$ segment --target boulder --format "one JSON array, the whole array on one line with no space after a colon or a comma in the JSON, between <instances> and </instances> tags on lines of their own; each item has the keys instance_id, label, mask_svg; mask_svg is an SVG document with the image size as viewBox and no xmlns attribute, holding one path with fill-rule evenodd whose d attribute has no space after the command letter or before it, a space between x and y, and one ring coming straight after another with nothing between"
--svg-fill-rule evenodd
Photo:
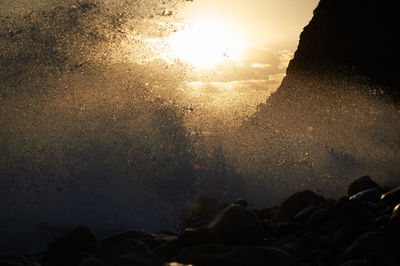
<instances>
[{"instance_id":1,"label":"boulder","mask_svg":"<svg viewBox=\"0 0 400 266\"><path fill-rule=\"evenodd\" d=\"M205 227L219 211L218 201L212 198L205 197L201 197L194 202L190 203L184 211L180 218L182 222L182 228L186 228Z\"/></svg>"},{"instance_id":2,"label":"boulder","mask_svg":"<svg viewBox=\"0 0 400 266\"><path fill-rule=\"evenodd\" d=\"M333 219L340 225L352 224L364 226L369 224L373 222L374 220L370 211L364 209L363 205L358 201L352 201L342 198L335 205L332 210Z\"/></svg>"},{"instance_id":3,"label":"boulder","mask_svg":"<svg viewBox=\"0 0 400 266\"><path fill-rule=\"evenodd\" d=\"M127 230L122 232L114 234L114 235L106 237L101 238L99 241L100 244L103 248L114 244L128 239L140 239L151 234L142 230Z\"/></svg>"},{"instance_id":4,"label":"boulder","mask_svg":"<svg viewBox=\"0 0 400 266\"><path fill-rule=\"evenodd\" d=\"M347 224L337 229L333 235L332 240L332 245L336 251L343 252L360 234L361 236L362 232L359 226L354 225L350 224Z\"/></svg>"},{"instance_id":5,"label":"boulder","mask_svg":"<svg viewBox=\"0 0 400 266\"><path fill-rule=\"evenodd\" d=\"M295 215L305 208L314 205L319 205L324 199L313 192L309 190L304 190L306 191L298 192L292 195L282 203L277 214L277 220L282 221L288 221L292 220Z\"/></svg>"},{"instance_id":6,"label":"boulder","mask_svg":"<svg viewBox=\"0 0 400 266\"><path fill-rule=\"evenodd\" d=\"M217 215L217 217L210 223L208 227L217 235L222 242L227 243L234 244L253 243L263 239L263 227L261 222L257 216L253 211L236 204L232 204Z\"/></svg>"},{"instance_id":7,"label":"boulder","mask_svg":"<svg viewBox=\"0 0 400 266\"><path fill-rule=\"evenodd\" d=\"M178 242L182 243L182 245L193 245L200 244L215 243L219 241L217 236L215 232L214 232L209 228L186 228L181 234L178 238Z\"/></svg>"},{"instance_id":8,"label":"boulder","mask_svg":"<svg viewBox=\"0 0 400 266\"><path fill-rule=\"evenodd\" d=\"M99 244L96 238L93 234L88 228L84 227L77 227L64 235L50 244L45 254L45 259L48 260L48 259L65 255L84 253L95 254L99 253Z\"/></svg>"},{"instance_id":9,"label":"boulder","mask_svg":"<svg viewBox=\"0 0 400 266\"><path fill-rule=\"evenodd\" d=\"M100 260L94 257L90 257L82 261L79 265L80 266L106 266L106 264Z\"/></svg>"},{"instance_id":10,"label":"boulder","mask_svg":"<svg viewBox=\"0 0 400 266\"><path fill-rule=\"evenodd\" d=\"M245 208L248 206L248 202L244 199L238 199L233 203L239 205L240 205Z\"/></svg>"},{"instance_id":11,"label":"boulder","mask_svg":"<svg viewBox=\"0 0 400 266\"><path fill-rule=\"evenodd\" d=\"M166 242L175 240L179 237L173 234L158 233L156 234L149 234L140 238L140 242L141 241L151 249L154 249L159 246Z\"/></svg>"},{"instance_id":12,"label":"boulder","mask_svg":"<svg viewBox=\"0 0 400 266\"><path fill-rule=\"evenodd\" d=\"M290 236L295 236L301 234L304 230L304 225L299 223L294 222L290 222L286 223L287 222L282 222L277 224L276 223L275 232L276 236L280 238Z\"/></svg>"},{"instance_id":13,"label":"boulder","mask_svg":"<svg viewBox=\"0 0 400 266\"><path fill-rule=\"evenodd\" d=\"M381 199L383 203L390 205L392 205L392 206L397 204L400 203L400 186L399 186L382 195Z\"/></svg>"},{"instance_id":14,"label":"boulder","mask_svg":"<svg viewBox=\"0 0 400 266\"><path fill-rule=\"evenodd\" d=\"M361 259L359 260L352 260L345 262L339 265L342 266L371 266L371 263L366 259Z\"/></svg>"},{"instance_id":15,"label":"boulder","mask_svg":"<svg viewBox=\"0 0 400 266\"><path fill-rule=\"evenodd\" d=\"M231 246L227 246L219 244L208 244L206 245L201 245L190 247L185 248L174 257L173 260L174 261L185 264L206 265L238 265L239 262L232 259L232 255L235 248Z\"/></svg>"},{"instance_id":16,"label":"boulder","mask_svg":"<svg viewBox=\"0 0 400 266\"><path fill-rule=\"evenodd\" d=\"M111 262L111 266L133 266L131 265L140 266L161 266L165 263L164 262L163 260L154 256L146 255L142 255L134 253L129 253L131 254L126 254L122 256L115 259Z\"/></svg>"},{"instance_id":17,"label":"boulder","mask_svg":"<svg viewBox=\"0 0 400 266\"><path fill-rule=\"evenodd\" d=\"M348 196L349 198L358 193L364 191L375 188L376 189L381 190L379 186L372 180L370 176L363 176L355 180L349 185L348 190Z\"/></svg>"},{"instance_id":18,"label":"boulder","mask_svg":"<svg viewBox=\"0 0 400 266\"><path fill-rule=\"evenodd\" d=\"M312 215L318 208L315 206L309 206L300 211L295 215L294 220L295 222L302 223L306 222L306 221L310 215Z\"/></svg>"},{"instance_id":19,"label":"boulder","mask_svg":"<svg viewBox=\"0 0 400 266\"><path fill-rule=\"evenodd\" d=\"M176 261L181 263L199 265L240 265L245 266L262 265L289 266L294 265L293 259L289 253L280 249L264 247L236 247L217 245L206 245L204 246L200 246L190 247L185 249L175 257Z\"/></svg>"},{"instance_id":20,"label":"boulder","mask_svg":"<svg viewBox=\"0 0 400 266\"><path fill-rule=\"evenodd\" d=\"M11 255L8 256L0 257L0 265L3 266L22 266L26 265L33 266L40 266L39 260L32 256L20 255L15 255L9 256Z\"/></svg>"},{"instance_id":21,"label":"boulder","mask_svg":"<svg viewBox=\"0 0 400 266\"><path fill-rule=\"evenodd\" d=\"M355 194L350 197L350 200L354 200L367 201L377 203L381 198L381 194L382 196L381 190L377 188L372 188L362 191L359 192Z\"/></svg>"},{"instance_id":22,"label":"boulder","mask_svg":"<svg viewBox=\"0 0 400 266\"><path fill-rule=\"evenodd\" d=\"M118 257L120 257L126 254L132 254L130 253L139 254L144 254L146 255L150 254L150 249L140 241L133 239L125 239L107 246L102 249L101 254L101 258L107 261L110 261Z\"/></svg>"},{"instance_id":23,"label":"boulder","mask_svg":"<svg viewBox=\"0 0 400 266\"><path fill-rule=\"evenodd\" d=\"M320 226L328 220L330 216L330 211L324 208L320 208L308 217L305 223L306 229L311 231L318 230Z\"/></svg>"},{"instance_id":24,"label":"boulder","mask_svg":"<svg viewBox=\"0 0 400 266\"><path fill-rule=\"evenodd\" d=\"M386 232L389 234L387 234L393 245L398 246L400 243L399 239L400 237L400 204L399 204L394 207L394 208L389 219L388 220L386 227Z\"/></svg>"},{"instance_id":25,"label":"boulder","mask_svg":"<svg viewBox=\"0 0 400 266\"><path fill-rule=\"evenodd\" d=\"M373 231L372 232L368 232L361 235L348 247L346 249L341 256L341 261L347 261L357 259L366 259L374 257L381 257L385 252L385 238L383 232Z\"/></svg>"},{"instance_id":26,"label":"boulder","mask_svg":"<svg viewBox=\"0 0 400 266\"><path fill-rule=\"evenodd\" d=\"M173 261L173 259L185 246L180 243L176 240L172 240L174 241L169 241L161 245L152 251L153 254L158 256L158 257L162 258L166 261Z\"/></svg>"},{"instance_id":27,"label":"boulder","mask_svg":"<svg viewBox=\"0 0 400 266\"><path fill-rule=\"evenodd\" d=\"M278 207L270 207L268 208L264 208L257 211L257 214L261 220L269 220L273 218L277 213L279 209Z\"/></svg>"}]
</instances>

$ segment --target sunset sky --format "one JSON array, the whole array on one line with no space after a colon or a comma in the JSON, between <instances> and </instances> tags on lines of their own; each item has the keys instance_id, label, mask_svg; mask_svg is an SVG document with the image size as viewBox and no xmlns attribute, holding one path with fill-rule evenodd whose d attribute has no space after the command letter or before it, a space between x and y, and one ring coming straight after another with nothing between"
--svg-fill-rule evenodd
<instances>
[{"instance_id":1,"label":"sunset sky","mask_svg":"<svg viewBox=\"0 0 400 266\"><path fill-rule=\"evenodd\" d=\"M220 21L235 27L240 35L253 45L260 46L267 46L272 49L277 50L288 49L293 50L297 47L298 39L300 33L310 20L314 9L318 3L318 0L283 0L279 1L273 0L221 0L217 1L211 0L196 0L188 3L182 13L185 21L192 22L204 21L208 19L212 21Z\"/></svg>"}]
</instances>

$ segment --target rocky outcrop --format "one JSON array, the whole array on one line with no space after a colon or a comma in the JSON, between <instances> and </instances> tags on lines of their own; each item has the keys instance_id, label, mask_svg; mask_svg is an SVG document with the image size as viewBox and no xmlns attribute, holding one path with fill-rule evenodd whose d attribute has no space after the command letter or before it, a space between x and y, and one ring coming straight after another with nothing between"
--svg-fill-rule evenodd
<instances>
[{"instance_id":1,"label":"rocky outcrop","mask_svg":"<svg viewBox=\"0 0 400 266\"><path fill-rule=\"evenodd\" d=\"M335 83L339 80L346 80L347 85L344 90L359 90L363 92L379 94L397 102L400 100L400 72L397 65L400 61L400 54L399 50L400 42L397 37L400 21L394 2L371 0L321 0L314 12L313 18L301 34L297 50L293 59L288 66L286 79L271 100L273 103L277 98L288 96L292 93L291 86L295 81L295 90L299 90L311 97L317 97L327 86L310 86L309 82ZM354 87L352 83L363 83L364 86Z\"/></svg>"},{"instance_id":2,"label":"rocky outcrop","mask_svg":"<svg viewBox=\"0 0 400 266\"><path fill-rule=\"evenodd\" d=\"M326 199L308 190L294 194L284 201L280 206L257 209L247 206L242 199L231 204L222 204L221 211L213 217L209 217L208 225L196 227L197 223L193 223L194 227L186 228L178 233L166 231L158 233L151 233L140 230L129 230L114 235L98 238L88 228L78 227L51 243L46 251L34 256L17 255L0 258L1 265L100 266L144 265L148 266L165 265L270 265L284 266L299 265L305 266L318 265L345 265L394 266L400 263L399 247L400 243L400 198L393 197L400 188L396 188L387 192L380 192L380 197L353 197L372 190L367 185L364 191L353 190L354 185L367 180L369 184L374 184L375 194L382 189L369 177L362 177L351 183L348 190L355 192L336 200ZM193 210L194 218L199 214ZM390 201L384 199L391 196Z\"/></svg>"},{"instance_id":3,"label":"rocky outcrop","mask_svg":"<svg viewBox=\"0 0 400 266\"><path fill-rule=\"evenodd\" d=\"M339 126L347 127L360 124L362 119L365 123L381 119L374 114L374 103L389 102L398 106L400 102L400 69L397 65L400 61L400 42L397 37L400 26L400 22L394 2L371 0L321 0L314 12L313 17L301 34L297 50L287 69L286 75L277 91L268 98L265 104L259 106L259 110L255 113L251 123L283 132L291 136L297 134L301 136L310 132L301 128L312 129L314 133L319 129L326 131Z\"/></svg>"}]
</instances>

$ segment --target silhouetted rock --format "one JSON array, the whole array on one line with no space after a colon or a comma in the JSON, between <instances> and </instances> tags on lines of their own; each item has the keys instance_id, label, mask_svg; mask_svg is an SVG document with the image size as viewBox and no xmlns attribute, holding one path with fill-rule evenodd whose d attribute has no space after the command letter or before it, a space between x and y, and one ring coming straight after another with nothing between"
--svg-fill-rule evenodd
<instances>
[{"instance_id":1,"label":"silhouetted rock","mask_svg":"<svg viewBox=\"0 0 400 266\"><path fill-rule=\"evenodd\" d=\"M382 94L399 101L400 91L400 72L397 65L400 60L400 54L397 49L400 45L397 35L400 22L395 4L391 2L382 2L374 0L353 0L349 1L343 0L322 0L314 11L314 16L301 34L299 44L293 60L290 63L287 70L288 78L278 90L276 97L291 96L289 85L293 79L304 80L304 85L298 84L297 89L303 88L314 77L319 77L326 80L333 79L346 79L355 81L354 77L358 76L368 80L370 84L380 84ZM307 96L324 94L321 87L321 91L304 90ZM364 86L363 90L369 90L368 86ZM352 90L350 85L346 90ZM382 56L382 52L389 56Z\"/></svg>"},{"instance_id":2,"label":"silhouetted rock","mask_svg":"<svg viewBox=\"0 0 400 266\"><path fill-rule=\"evenodd\" d=\"M329 219L330 214L329 210L325 209L326 208L321 208L313 213L313 214L309 216L305 223L307 229L310 230L318 230L319 227Z\"/></svg>"},{"instance_id":3,"label":"silhouetted rock","mask_svg":"<svg viewBox=\"0 0 400 266\"><path fill-rule=\"evenodd\" d=\"M172 240L174 241L169 241L161 245L152 251L153 253L154 254L162 258L166 261L172 261L173 259L185 246L178 241L176 240Z\"/></svg>"},{"instance_id":4,"label":"silhouetted rock","mask_svg":"<svg viewBox=\"0 0 400 266\"><path fill-rule=\"evenodd\" d=\"M351 224L363 226L370 224L373 220L372 214L368 210L364 209L362 204L360 202L347 200L348 199L340 199L334 207L332 211L336 222L341 225L346 225Z\"/></svg>"},{"instance_id":5,"label":"silhouetted rock","mask_svg":"<svg viewBox=\"0 0 400 266\"><path fill-rule=\"evenodd\" d=\"M322 197L317 195L313 192L309 190L304 191L295 193L282 203L280 207L277 215L277 219L281 221L290 221L298 213L305 208L313 205L317 205L324 201Z\"/></svg>"},{"instance_id":6,"label":"silhouetted rock","mask_svg":"<svg viewBox=\"0 0 400 266\"><path fill-rule=\"evenodd\" d=\"M245 208L248 206L248 202L244 199L238 199L233 203L239 205L240 205Z\"/></svg>"},{"instance_id":7,"label":"silhouetted rock","mask_svg":"<svg viewBox=\"0 0 400 266\"><path fill-rule=\"evenodd\" d=\"M277 213L279 209L278 207L270 207L268 208L264 208L257 211L257 213L260 219L265 220L263 219L268 219L268 220L273 218Z\"/></svg>"},{"instance_id":8,"label":"silhouetted rock","mask_svg":"<svg viewBox=\"0 0 400 266\"><path fill-rule=\"evenodd\" d=\"M359 260L354 260L348 261L342 264L339 265L341 266L372 266L371 263L367 262L369 261L365 259L361 259Z\"/></svg>"},{"instance_id":9,"label":"silhouetted rock","mask_svg":"<svg viewBox=\"0 0 400 266\"><path fill-rule=\"evenodd\" d=\"M383 262L385 251L385 241L384 234L381 232L371 231L373 232L368 232L358 237L344 252L341 257L341 261L345 261L357 259L381 258Z\"/></svg>"},{"instance_id":10,"label":"silhouetted rock","mask_svg":"<svg viewBox=\"0 0 400 266\"><path fill-rule=\"evenodd\" d=\"M214 243L218 242L218 238L216 234L210 229L208 228L186 228L181 234L178 238L179 242L185 245L190 245L201 244Z\"/></svg>"},{"instance_id":11,"label":"silhouetted rock","mask_svg":"<svg viewBox=\"0 0 400 266\"><path fill-rule=\"evenodd\" d=\"M342 265L395 266L400 265L400 203L393 208L391 204L376 202L381 190L377 187L358 192L351 197L345 196L336 201L326 200L310 191L299 192L292 195L282 203L280 207L265 208L255 212L244 204L231 204L217 214L207 227L187 228L179 233L164 231L157 233L151 233L140 230L129 230L102 238L98 241L88 228L82 227L74 229L52 243L45 252L36 256L9 256L0 258L0 264L7 266L23 265L48 266L117 266L140 265L147 266L192 264L197 265L280 265L285 266L296 265L309 266L316 265L333 266ZM388 194L391 203L396 201L398 188Z\"/></svg>"},{"instance_id":12,"label":"silhouetted rock","mask_svg":"<svg viewBox=\"0 0 400 266\"><path fill-rule=\"evenodd\" d=\"M379 186L368 176L363 176L353 181L350 185L348 189L348 196L349 198L356 194L360 192L374 188L380 190Z\"/></svg>"},{"instance_id":13,"label":"silhouetted rock","mask_svg":"<svg viewBox=\"0 0 400 266\"><path fill-rule=\"evenodd\" d=\"M90 258L88 258L82 261L79 265L80 266L105 266L107 265L100 260L96 258L92 257Z\"/></svg>"},{"instance_id":14,"label":"silhouetted rock","mask_svg":"<svg viewBox=\"0 0 400 266\"><path fill-rule=\"evenodd\" d=\"M382 202L387 203L385 204L395 205L398 203L400 203L400 187L397 187L395 188L384 194L383 194L381 198Z\"/></svg>"},{"instance_id":15,"label":"silhouetted rock","mask_svg":"<svg viewBox=\"0 0 400 266\"><path fill-rule=\"evenodd\" d=\"M49 263L49 265L74 265L78 264L89 254L96 255L99 251L99 244L96 238L93 234L88 228L84 227L78 227L73 230L67 233L61 237L50 244L45 254L45 261Z\"/></svg>"},{"instance_id":16,"label":"silhouetted rock","mask_svg":"<svg viewBox=\"0 0 400 266\"><path fill-rule=\"evenodd\" d=\"M287 266L294 265L293 260L289 253L279 249L263 247L234 247L218 245L207 245L203 246L198 246L185 249L175 258L178 262L190 264L201 265L266 265Z\"/></svg>"},{"instance_id":17,"label":"silhouetted rock","mask_svg":"<svg viewBox=\"0 0 400 266\"><path fill-rule=\"evenodd\" d=\"M151 234L142 230L128 230L112 235L113 236L104 237L99 240L100 245L104 248L117 243L123 241L130 239L139 239L145 236L147 236Z\"/></svg>"},{"instance_id":18,"label":"silhouetted rock","mask_svg":"<svg viewBox=\"0 0 400 266\"><path fill-rule=\"evenodd\" d=\"M209 228L216 233L217 236L225 243L250 243L262 239L263 233L263 229L262 224L256 214L252 211L239 205L232 204L217 215L217 217L209 224Z\"/></svg>"},{"instance_id":19,"label":"silhouetted rock","mask_svg":"<svg viewBox=\"0 0 400 266\"><path fill-rule=\"evenodd\" d=\"M315 206L310 206L305 208L299 212L298 212L294 218L294 220L295 222L304 223L308 217L314 213L318 208Z\"/></svg>"},{"instance_id":20,"label":"silhouetted rock","mask_svg":"<svg viewBox=\"0 0 400 266\"><path fill-rule=\"evenodd\" d=\"M111 245L109 245L103 248L101 252L101 258L107 261L110 261L116 258L123 256L123 255L132 253L139 254L149 255L150 253L150 249L140 241L132 239L125 239L123 240L118 242Z\"/></svg>"},{"instance_id":21,"label":"silhouetted rock","mask_svg":"<svg viewBox=\"0 0 400 266\"><path fill-rule=\"evenodd\" d=\"M112 266L128 266L132 265L139 266L160 266L164 264L163 260L160 259L153 256L147 256L139 255L135 253L129 253L131 254L126 254L113 260L111 263Z\"/></svg>"},{"instance_id":22,"label":"silhouetted rock","mask_svg":"<svg viewBox=\"0 0 400 266\"><path fill-rule=\"evenodd\" d=\"M197 200L189 205L184 211L180 218L182 222L182 227L185 228L189 227L193 228L198 227L202 227L206 226L217 213L218 211L218 201L212 198L202 197Z\"/></svg>"},{"instance_id":23,"label":"silhouetted rock","mask_svg":"<svg viewBox=\"0 0 400 266\"><path fill-rule=\"evenodd\" d=\"M400 204L399 204L395 206L389 219L388 220L386 229L390 238L397 244L395 245L400 244L400 240L399 242L400 236Z\"/></svg>"},{"instance_id":24,"label":"silhouetted rock","mask_svg":"<svg viewBox=\"0 0 400 266\"><path fill-rule=\"evenodd\" d=\"M357 200L364 201L368 201L376 203L380 201L382 193L381 193L380 189L376 188L369 188L371 189L364 190L352 195L350 198L350 200Z\"/></svg>"},{"instance_id":25,"label":"silhouetted rock","mask_svg":"<svg viewBox=\"0 0 400 266\"><path fill-rule=\"evenodd\" d=\"M39 261L36 257L32 256L20 255L9 255L11 256L0 257L0 265L5 266L22 266L24 265L37 266L41 265Z\"/></svg>"}]
</instances>

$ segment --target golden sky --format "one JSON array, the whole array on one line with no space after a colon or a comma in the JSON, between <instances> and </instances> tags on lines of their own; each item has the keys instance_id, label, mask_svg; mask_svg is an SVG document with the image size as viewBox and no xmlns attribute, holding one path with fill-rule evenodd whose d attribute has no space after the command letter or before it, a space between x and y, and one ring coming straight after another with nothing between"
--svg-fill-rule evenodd
<instances>
[{"instance_id":1,"label":"golden sky","mask_svg":"<svg viewBox=\"0 0 400 266\"><path fill-rule=\"evenodd\" d=\"M230 25L240 30L240 35L254 46L268 47L275 50L288 49L294 51L297 46L299 36L302 30L308 23L312 17L312 13L319 0L220 0L194 0L193 2L189 2L181 13L185 21L192 22L204 21L206 17L213 21L217 20Z\"/></svg>"}]
</instances>

